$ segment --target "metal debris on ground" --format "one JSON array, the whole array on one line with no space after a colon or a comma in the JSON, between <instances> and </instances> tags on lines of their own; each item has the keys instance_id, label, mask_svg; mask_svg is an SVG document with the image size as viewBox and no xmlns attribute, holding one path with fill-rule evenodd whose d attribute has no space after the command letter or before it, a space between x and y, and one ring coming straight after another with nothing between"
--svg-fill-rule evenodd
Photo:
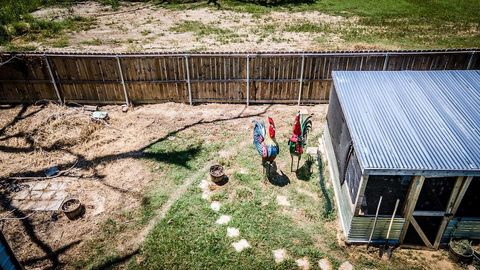
<instances>
[{"instance_id":1,"label":"metal debris on ground","mask_svg":"<svg viewBox=\"0 0 480 270\"><path fill-rule=\"evenodd\" d=\"M45 171L45 175L48 177L51 177L59 173L60 172L57 166L54 166L49 168Z\"/></svg>"},{"instance_id":2,"label":"metal debris on ground","mask_svg":"<svg viewBox=\"0 0 480 270\"><path fill-rule=\"evenodd\" d=\"M108 118L108 113L104 111L96 111L92 112L91 116L92 120L107 120Z\"/></svg>"},{"instance_id":3,"label":"metal debris on ground","mask_svg":"<svg viewBox=\"0 0 480 270\"><path fill-rule=\"evenodd\" d=\"M98 110L98 106L92 105L84 105L83 108L85 111L89 111L93 112Z\"/></svg>"}]
</instances>

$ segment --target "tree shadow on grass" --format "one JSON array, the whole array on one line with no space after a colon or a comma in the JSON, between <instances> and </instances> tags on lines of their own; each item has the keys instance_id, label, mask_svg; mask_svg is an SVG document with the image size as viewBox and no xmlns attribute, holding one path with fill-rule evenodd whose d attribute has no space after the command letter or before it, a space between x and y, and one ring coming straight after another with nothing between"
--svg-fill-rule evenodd
<instances>
[{"instance_id":1,"label":"tree shadow on grass","mask_svg":"<svg viewBox=\"0 0 480 270\"><path fill-rule=\"evenodd\" d=\"M201 145L189 148L185 150L178 151L162 152L156 152L150 151L143 154L145 158L154 160L158 162L167 163L176 165L184 167L190 169L188 162L196 158L199 154L202 149Z\"/></svg>"},{"instance_id":2,"label":"tree shadow on grass","mask_svg":"<svg viewBox=\"0 0 480 270\"><path fill-rule=\"evenodd\" d=\"M99 270L103 270L116 268L114 267L117 266L126 262L136 255L139 254L139 249L135 249L135 250L128 253L122 256L115 256L107 259L106 261L99 265L93 267L90 269Z\"/></svg>"}]
</instances>

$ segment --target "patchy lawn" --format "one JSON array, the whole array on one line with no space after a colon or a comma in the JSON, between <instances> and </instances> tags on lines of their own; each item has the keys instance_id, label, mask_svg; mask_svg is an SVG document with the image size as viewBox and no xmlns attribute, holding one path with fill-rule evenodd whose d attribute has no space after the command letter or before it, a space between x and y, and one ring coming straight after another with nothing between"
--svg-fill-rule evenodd
<instances>
[{"instance_id":1,"label":"patchy lawn","mask_svg":"<svg viewBox=\"0 0 480 270\"><path fill-rule=\"evenodd\" d=\"M319 261L338 267L348 261L357 269L433 269L439 263L447 269L459 268L449 262L445 251L432 252L408 250L397 251L391 261L380 261L374 248L368 251L363 247L347 247L338 239L339 227L327 172L319 171L316 161L306 163L307 153L302 159L298 173L290 172L290 159L287 146L295 113L300 109L314 114L313 131L308 145L315 148L323 131L327 105L302 107L282 105L268 106L221 105L215 104L192 106L168 103L137 107L123 114L117 106L102 107L110 114L109 125L91 123L87 112L77 109L59 107L55 105L7 108L1 109L0 156L2 217L27 217L20 220L2 220L4 233L22 263L29 269L43 268L54 266L70 269L102 269L109 268L132 269L267 269L319 268ZM35 182L65 181L68 194L77 197L87 206L85 215L79 220L69 221L60 211L36 211L11 207L10 198L15 199L31 178L23 181L11 179L11 177L39 177ZM276 168L268 180L263 177L261 160L252 144L252 119L264 119L267 115L273 117L277 126L277 140L282 150L276 160ZM230 181L223 185L212 184L208 176L209 166L220 162L225 168ZM54 165L69 168L73 164L73 169L54 179L42 179L44 170Z\"/></svg>"},{"instance_id":2,"label":"patchy lawn","mask_svg":"<svg viewBox=\"0 0 480 270\"><path fill-rule=\"evenodd\" d=\"M470 48L480 45L480 22L478 14L479 0L457 1L450 0L432 1L385 0L379 1L356 1L317 0L310 2L269 6L264 6L232 0L220 1L222 7L219 11L205 2L160 4L156 2L142 3L121 2L120 6L103 5L97 2L64 3L60 6L52 6L41 8L17 22L6 25L4 29L14 37L10 42L4 44L3 50L39 50L95 52L212 51L279 51L328 50L390 49Z\"/></svg>"}]
</instances>

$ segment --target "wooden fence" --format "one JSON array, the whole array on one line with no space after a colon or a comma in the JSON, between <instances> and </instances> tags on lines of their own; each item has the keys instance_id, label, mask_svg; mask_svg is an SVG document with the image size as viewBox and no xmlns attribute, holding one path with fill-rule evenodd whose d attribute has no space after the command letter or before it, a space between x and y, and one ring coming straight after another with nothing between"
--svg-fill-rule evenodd
<instances>
[{"instance_id":1,"label":"wooden fence","mask_svg":"<svg viewBox=\"0 0 480 270\"><path fill-rule=\"evenodd\" d=\"M479 50L446 50L440 51L327 52L311 53L194 53L109 54L11 53L0 54L0 103L29 103L45 99L67 102L107 104L134 103L156 103L169 101L190 103L217 102L240 103L296 103L300 104L327 103L332 82L331 77L332 70L433 70L456 69L480 69Z\"/></svg>"}]
</instances>

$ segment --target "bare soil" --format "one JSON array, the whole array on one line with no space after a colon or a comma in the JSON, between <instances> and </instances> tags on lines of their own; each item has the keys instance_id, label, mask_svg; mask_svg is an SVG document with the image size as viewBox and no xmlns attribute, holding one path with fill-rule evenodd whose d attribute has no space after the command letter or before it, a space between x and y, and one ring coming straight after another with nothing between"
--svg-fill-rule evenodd
<instances>
[{"instance_id":1,"label":"bare soil","mask_svg":"<svg viewBox=\"0 0 480 270\"><path fill-rule=\"evenodd\" d=\"M185 104L167 103L136 107L124 114L119 106L105 106L100 109L109 113L108 125L90 120L90 113L80 108L63 107L55 105L2 107L0 111L0 214L2 230L19 259L28 269L41 269L57 264L64 264L70 269L73 262L84 257L91 248L89 240L100 237L105 224L110 217L121 221L121 226L132 222L126 214L139 208L144 194L157 179L161 179L161 173L153 170L154 162L138 158L143 156L143 150L160 139L167 138L174 132L192 127L210 130L203 136L215 138L215 132L221 132L211 121L221 119L232 119L232 125L226 128L245 131L250 128L252 118L247 116L268 113L284 119L296 113L297 107L284 105L266 106L253 106L210 104L191 107ZM9 202L11 197L16 194L10 187L35 180L47 182L51 180L45 176L45 170L53 166L58 166L64 173L54 179L68 184L67 190L69 197L78 198L86 208L86 213L78 220L70 221L59 211L29 211L21 209L13 210ZM127 233L119 234L112 240L120 250L129 250L142 228L132 227ZM310 107L315 111L325 111L325 105Z\"/></svg>"},{"instance_id":2,"label":"bare soil","mask_svg":"<svg viewBox=\"0 0 480 270\"><path fill-rule=\"evenodd\" d=\"M96 25L89 30L68 33L69 45L56 48L45 43L31 43L41 50L57 51L106 52L148 52L171 51L301 51L359 49L379 49L374 46L361 43L346 42L338 35L331 31L323 32L296 32L284 31L286 26L305 23L335 27L342 24L356 24L357 18L347 18L324 14L317 11L307 12L273 12L262 15L207 8L198 8L190 10L172 10L146 3L124 3L119 9L115 11L108 7L92 2L82 2L70 8L47 8L32 13L37 17L52 20L57 20L70 16L78 16L96 18ZM173 31L172 27L185 22L191 22L203 25L213 30L196 31ZM382 45L382 49L396 49L388 45Z\"/></svg>"}]
</instances>

